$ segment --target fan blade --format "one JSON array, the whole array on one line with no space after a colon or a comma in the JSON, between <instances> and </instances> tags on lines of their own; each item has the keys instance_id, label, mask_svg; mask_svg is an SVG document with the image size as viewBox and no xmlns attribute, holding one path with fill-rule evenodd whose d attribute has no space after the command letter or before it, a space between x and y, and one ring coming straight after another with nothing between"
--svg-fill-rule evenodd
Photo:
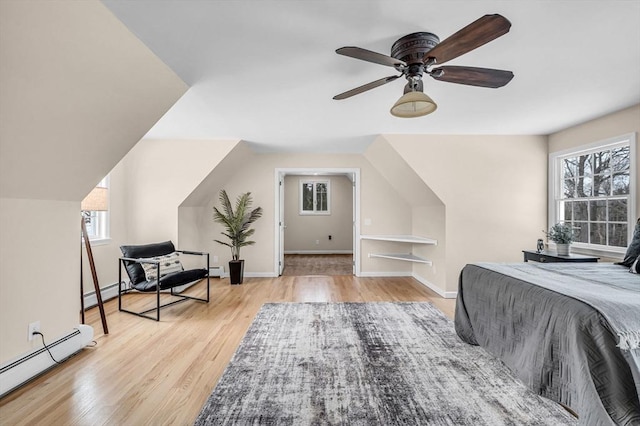
<instances>
[{"instance_id":1,"label":"fan blade","mask_svg":"<svg viewBox=\"0 0 640 426\"><path fill-rule=\"evenodd\" d=\"M437 80L461 84L493 88L498 88L503 86L510 82L515 75L510 71L482 68L455 66L444 66L432 70L430 75Z\"/></svg>"},{"instance_id":2,"label":"fan blade","mask_svg":"<svg viewBox=\"0 0 640 426\"><path fill-rule=\"evenodd\" d=\"M423 62L427 63L430 58L434 58L437 64L442 64L479 47L505 34L509 31L511 25L510 21L498 14L484 16L463 28L440 43L424 55Z\"/></svg>"},{"instance_id":3,"label":"fan blade","mask_svg":"<svg viewBox=\"0 0 640 426\"><path fill-rule=\"evenodd\" d=\"M375 52L357 47L347 46L348 47L343 47L336 50L338 54L354 58L379 64L394 67L404 67L408 65L405 62L398 59Z\"/></svg>"},{"instance_id":4,"label":"fan blade","mask_svg":"<svg viewBox=\"0 0 640 426\"><path fill-rule=\"evenodd\" d=\"M342 93L333 97L334 100L342 100L369 90L380 86L395 80L401 76L389 76L369 83Z\"/></svg>"}]
</instances>

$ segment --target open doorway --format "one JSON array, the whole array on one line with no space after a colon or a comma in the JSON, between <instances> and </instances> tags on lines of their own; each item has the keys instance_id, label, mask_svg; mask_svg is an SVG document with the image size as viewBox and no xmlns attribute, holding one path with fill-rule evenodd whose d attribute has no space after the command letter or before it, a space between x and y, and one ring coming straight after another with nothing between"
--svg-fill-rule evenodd
<instances>
[{"instance_id":1,"label":"open doorway","mask_svg":"<svg viewBox=\"0 0 640 426\"><path fill-rule=\"evenodd\" d=\"M276 169L276 230L276 246L277 260L276 269L279 275L332 275L359 274L359 248L357 242L359 231L359 169L346 169L307 168L303 169Z\"/></svg>"}]
</instances>

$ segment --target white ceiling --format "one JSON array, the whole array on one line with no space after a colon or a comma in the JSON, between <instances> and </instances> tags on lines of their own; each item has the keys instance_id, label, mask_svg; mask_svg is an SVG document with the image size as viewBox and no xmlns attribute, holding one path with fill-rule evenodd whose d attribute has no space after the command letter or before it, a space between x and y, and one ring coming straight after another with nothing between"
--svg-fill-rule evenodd
<instances>
[{"instance_id":1,"label":"white ceiling","mask_svg":"<svg viewBox=\"0 0 640 426\"><path fill-rule=\"evenodd\" d=\"M600 1L549 0L491 1L380 1L266 1L142 0L132 1L102 0L116 16L191 87L175 105L148 133L147 138L230 138L248 140L258 151L361 152L377 133L454 134L548 134L640 102L640 0ZM443 39L485 14L500 13L512 22L511 32L447 64L512 70L516 77L506 86L495 90L436 81L425 75L425 90L439 105L437 112L421 118L403 119L390 116L389 109L402 94L405 81L401 79L348 99L335 102L333 95L395 73L395 69L338 55L336 48L352 45L389 55L393 41L411 32L430 31Z\"/></svg>"}]
</instances>

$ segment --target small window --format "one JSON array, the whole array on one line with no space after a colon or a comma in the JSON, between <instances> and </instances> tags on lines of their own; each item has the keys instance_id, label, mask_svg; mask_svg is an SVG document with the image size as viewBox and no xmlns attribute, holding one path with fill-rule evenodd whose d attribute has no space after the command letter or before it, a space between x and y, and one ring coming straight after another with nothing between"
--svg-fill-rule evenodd
<instances>
[{"instance_id":1,"label":"small window","mask_svg":"<svg viewBox=\"0 0 640 426\"><path fill-rule=\"evenodd\" d=\"M109 238L109 176L102 179L98 184L85 198L81 204L82 214L84 218L88 236L91 241L105 240Z\"/></svg>"},{"instance_id":2,"label":"small window","mask_svg":"<svg viewBox=\"0 0 640 426\"><path fill-rule=\"evenodd\" d=\"M330 215L330 182L327 180L302 180L300 183L300 215Z\"/></svg>"}]
</instances>

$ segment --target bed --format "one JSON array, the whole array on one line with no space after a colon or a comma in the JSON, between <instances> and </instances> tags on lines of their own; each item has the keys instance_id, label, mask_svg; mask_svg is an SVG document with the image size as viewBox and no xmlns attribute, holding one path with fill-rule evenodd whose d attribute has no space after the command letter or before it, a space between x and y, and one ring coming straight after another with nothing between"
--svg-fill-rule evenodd
<instances>
[{"instance_id":1,"label":"bed","mask_svg":"<svg viewBox=\"0 0 640 426\"><path fill-rule=\"evenodd\" d=\"M465 266L460 275L455 317L456 333L467 343L480 346L502 360L532 391L566 406L578 414L580 425L640 425L640 281L640 275L631 274L628 267L607 263L514 263L510 264L476 263Z\"/></svg>"}]
</instances>

